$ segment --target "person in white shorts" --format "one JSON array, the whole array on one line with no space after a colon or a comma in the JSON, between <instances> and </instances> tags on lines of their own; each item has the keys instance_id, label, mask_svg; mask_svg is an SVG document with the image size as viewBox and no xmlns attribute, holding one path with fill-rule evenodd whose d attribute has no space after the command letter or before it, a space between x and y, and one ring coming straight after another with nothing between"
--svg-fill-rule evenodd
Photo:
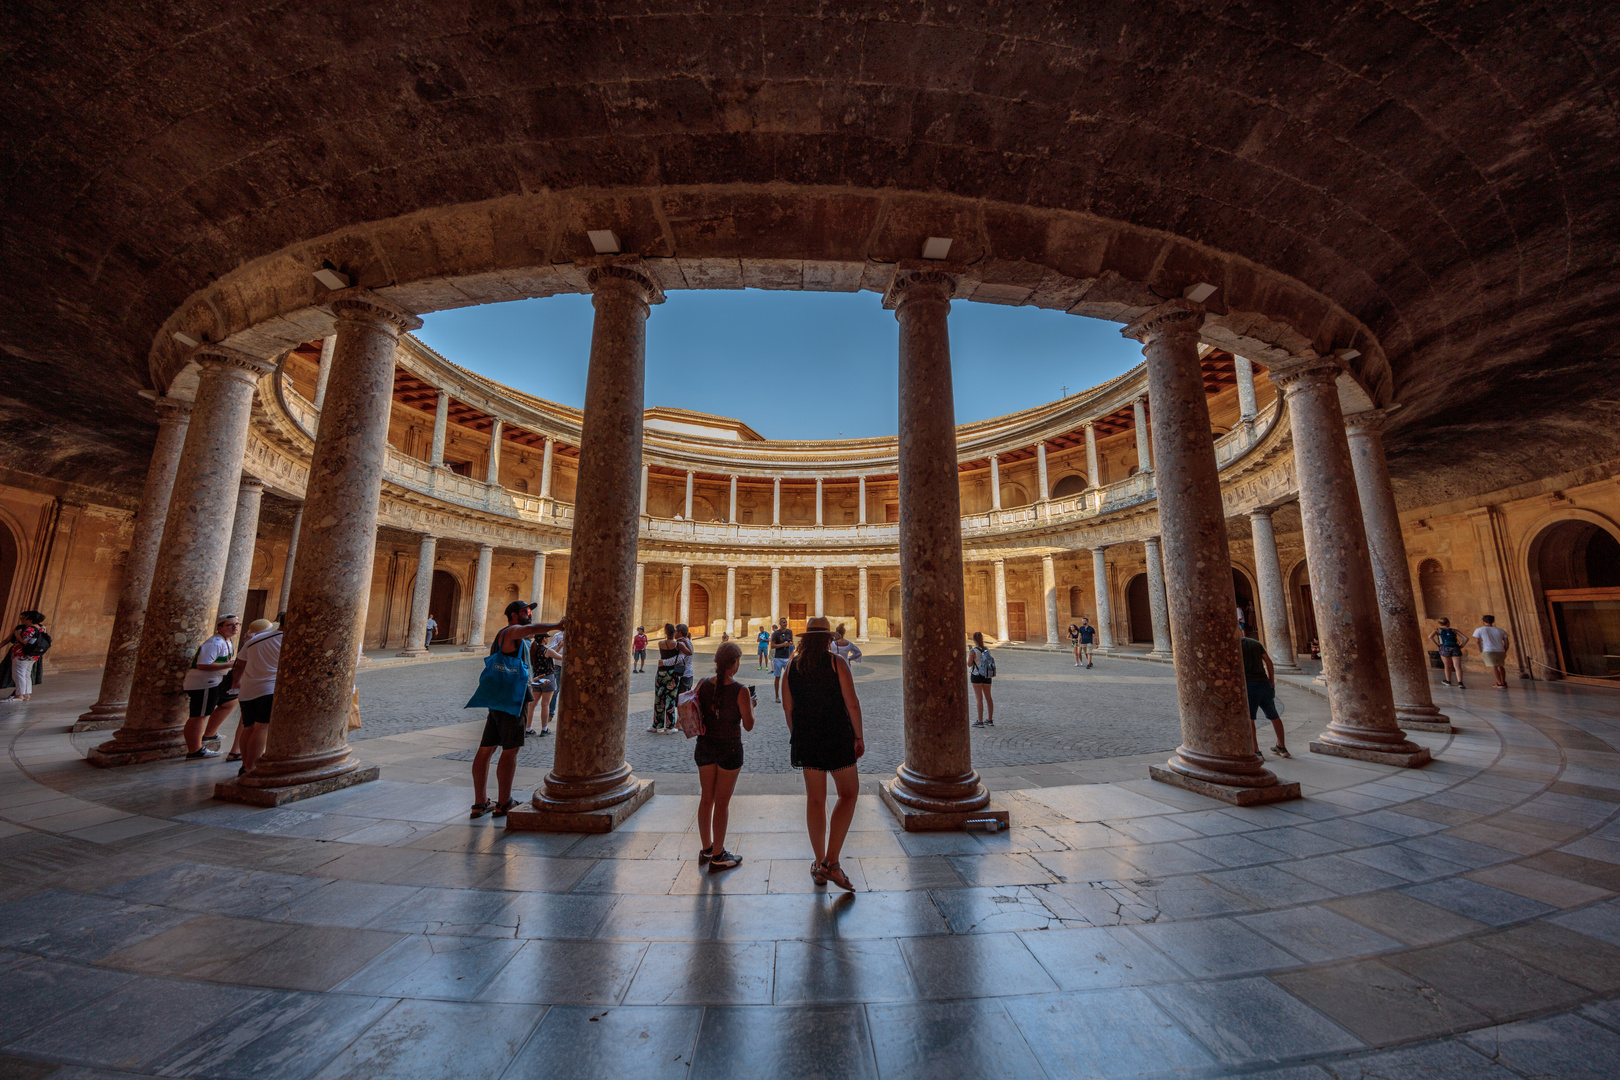
<instances>
[{"instance_id":1,"label":"person in white shorts","mask_svg":"<svg viewBox=\"0 0 1620 1080\"><path fill-rule=\"evenodd\" d=\"M1484 624L1475 630L1471 635L1480 645L1484 665L1493 671L1496 688L1507 688L1505 666L1508 643L1508 635L1502 630L1494 625L1494 616L1487 614L1482 617Z\"/></svg>"}]
</instances>

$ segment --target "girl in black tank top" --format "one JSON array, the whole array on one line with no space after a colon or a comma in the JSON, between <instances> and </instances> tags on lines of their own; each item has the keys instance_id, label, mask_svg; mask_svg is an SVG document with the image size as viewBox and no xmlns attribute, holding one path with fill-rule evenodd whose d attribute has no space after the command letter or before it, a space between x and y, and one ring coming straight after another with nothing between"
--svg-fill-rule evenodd
<instances>
[{"instance_id":1,"label":"girl in black tank top","mask_svg":"<svg viewBox=\"0 0 1620 1080\"><path fill-rule=\"evenodd\" d=\"M707 863L711 874L739 866L741 859L725 849L724 842L729 814L729 804L743 760L742 732L753 728L754 720L750 693L732 679L740 662L741 650L734 642L721 643L715 654L715 677L703 680L696 689L696 701L705 730L697 736L693 759L699 768L701 791L697 822L703 847L699 855L700 865Z\"/></svg>"}]
</instances>

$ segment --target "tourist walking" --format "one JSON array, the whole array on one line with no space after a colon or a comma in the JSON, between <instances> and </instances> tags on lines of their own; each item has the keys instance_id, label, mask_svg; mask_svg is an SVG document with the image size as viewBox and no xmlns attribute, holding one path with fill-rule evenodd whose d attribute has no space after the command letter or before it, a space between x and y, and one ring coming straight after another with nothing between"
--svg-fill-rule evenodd
<instances>
[{"instance_id":1,"label":"tourist walking","mask_svg":"<svg viewBox=\"0 0 1620 1080\"><path fill-rule=\"evenodd\" d=\"M522 686L518 688L508 709L496 708L480 695L486 688L484 679L468 705L481 704L487 709L486 724L471 767L474 795L470 818L477 818L490 813L497 817L505 816L518 802L510 796L519 751L524 742L525 732L522 715L528 704L531 675L529 638L561 629L567 621L551 624L532 624L529 604L513 600L504 611L509 623L498 632L490 647L490 657L498 653L517 658ZM492 803L487 797L487 780L490 761L498 747L501 752L496 768L498 802ZM491 671L486 660L486 674Z\"/></svg>"},{"instance_id":2,"label":"tourist walking","mask_svg":"<svg viewBox=\"0 0 1620 1080\"><path fill-rule=\"evenodd\" d=\"M1068 627L1068 635L1070 637L1074 660L1074 666L1079 667L1081 662L1080 638L1079 627L1076 623L1070 623Z\"/></svg>"},{"instance_id":3,"label":"tourist walking","mask_svg":"<svg viewBox=\"0 0 1620 1080\"><path fill-rule=\"evenodd\" d=\"M438 629L438 625L435 619L430 614L427 620L426 625L424 647L429 649Z\"/></svg>"},{"instance_id":4,"label":"tourist walking","mask_svg":"<svg viewBox=\"0 0 1620 1080\"><path fill-rule=\"evenodd\" d=\"M787 618L781 618L777 629L770 634L770 644L772 648L772 662L775 699L779 704L782 700L782 679L793 653L794 636L788 625Z\"/></svg>"},{"instance_id":5,"label":"tourist walking","mask_svg":"<svg viewBox=\"0 0 1620 1080\"><path fill-rule=\"evenodd\" d=\"M1292 757L1288 751L1280 713L1275 702L1275 673L1273 663L1265 647L1258 639L1248 636L1240 625L1238 633L1244 668L1248 706L1251 721L1255 720L1257 711L1263 711L1273 726L1276 740L1271 752L1283 758Z\"/></svg>"},{"instance_id":6,"label":"tourist walking","mask_svg":"<svg viewBox=\"0 0 1620 1080\"><path fill-rule=\"evenodd\" d=\"M676 712L680 689L681 676L684 672L684 654L689 655L691 647L677 637L677 627L667 622L664 627L664 639L658 643L659 657L655 675L653 722L647 730L651 733L664 733L676 730Z\"/></svg>"},{"instance_id":7,"label":"tourist walking","mask_svg":"<svg viewBox=\"0 0 1620 1080\"><path fill-rule=\"evenodd\" d=\"M233 642L241 623L236 615L228 614L218 617L214 633L199 646L184 677L182 687L189 697L190 707L184 730L187 759L205 759L219 756L218 751L204 745L205 741L214 738L236 704L238 698L229 674L234 668Z\"/></svg>"},{"instance_id":8,"label":"tourist walking","mask_svg":"<svg viewBox=\"0 0 1620 1080\"><path fill-rule=\"evenodd\" d=\"M1084 667L1088 669L1092 668L1094 655L1093 647L1096 639L1096 628L1090 624L1088 617L1082 616L1078 630L1078 643L1077 662L1083 660Z\"/></svg>"},{"instance_id":9,"label":"tourist walking","mask_svg":"<svg viewBox=\"0 0 1620 1080\"><path fill-rule=\"evenodd\" d=\"M758 670L764 670L768 667L770 631L763 627L759 631L756 639L757 651L757 664Z\"/></svg>"},{"instance_id":10,"label":"tourist walking","mask_svg":"<svg viewBox=\"0 0 1620 1080\"><path fill-rule=\"evenodd\" d=\"M632 673L643 673L645 669L646 652L648 644L648 639L644 627L638 626L632 643L633 651L633 666Z\"/></svg>"},{"instance_id":11,"label":"tourist walking","mask_svg":"<svg viewBox=\"0 0 1620 1080\"><path fill-rule=\"evenodd\" d=\"M851 892L855 888L839 864L839 856L856 808L858 785L856 762L864 753L862 714L848 663L831 652L832 635L827 618L818 616L809 620L781 684L785 718L790 733L791 765L803 770L807 801L806 818L810 841L815 855L810 874L817 884L831 883ZM826 781L830 773L838 795L829 819L826 808Z\"/></svg>"},{"instance_id":12,"label":"tourist walking","mask_svg":"<svg viewBox=\"0 0 1620 1080\"><path fill-rule=\"evenodd\" d=\"M703 847L699 854L699 865L707 863L711 874L738 866L742 860L725 848L730 802L744 758L742 732L753 730L754 718L750 693L733 679L740 664L741 650L735 643L723 642L715 653L715 674L696 687L696 700L704 731L695 738L694 759L700 774L700 801L698 811L698 827Z\"/></svg>"},{"instance_id":13,"label":"tourist walking","mask_svg":"<svg viewBox=\"0 0 1620 1080\"><path fill-rule=\"evenodd\" d=\"M990 649L985 645L982 633L975 631L972 636L975 645L969 650L967 664L977 707L977 721L971 726L978 727L994 726L994 709L992 690L992 681L996 673L996 664ZM988 706L988 718L985 714Z\"/></svg>"},{"instance_id":14,"label":"tourist walking","mask_svg":"<svg viewBox=\"0 0 1620 1080\"><path fill-rule=\"evenodd\" d=\"M550 654L547 648L547 635L541 635L538 640L539 650L530 645L531 688L532 694L525 711L525 734L534 734L533 717L536 712L540 713L541 725L538 736L549 736L549 707L557 687L556 672L559 664Z\"/></svg>"},{"instance_id":15,"label":"tourist walking","mask_svg":"<svg viewBox=\"0 0 1620 1080\"><path fill-rule=\"evenodd\" d=\"M1506 632L1495 626L1494 615L1482 615L1483 624L1472 633L1472 638L1480 643L1483 664L1492 671L1495 680L1494 687L1503 689L1507 688L1505 664L1508 645L1508 636Z\"/></svg>"},{"instance_id":16,"label":"tourist walking","mask_svg":"<svg viewBox=\"0 0 1620 1080\"><path fill-rule=\"evenodd\" d=\"M30 609L19 613L20 622L7 640L8 647L6 667L13 693L3 701L21 703L29 700L42 671L42 659L52 644L51 638L44 628L45 616L40 612Z\"/></svg>"},{"instance_id":17,"label":"tourist walking","mask_svg":"<svg viewBox=\"0 0 1620 1080\"><path fill-rule=\"evenodd\" d=\"M1448 618L1442 617L1438 619L1439 627L1429 637L1436 644L1442 661L1445 685L1452 685L1452 674L1456 675L1456 686L1460 689L1465 689L1462 671L1462 657L1465 640L1461 632L1451 627ZM1313 657L1317 645L1312 641Z\"/></svg>"},{"instance_id":18,"label":"tourist walking","mask_svg":"<svg viewBox=\"0 0 1620 1080\"><path fill-rule=\"evenodd\" d=\"M240 752L241 766L237 775L243 775L252 770L265 749L279 667L279 656L283 638L284 625L255 635L244 644L233 662L230 676L224 681L233 686L240 703L240 718L237 745L233 752Z\"/></svg>"}]
</instances>

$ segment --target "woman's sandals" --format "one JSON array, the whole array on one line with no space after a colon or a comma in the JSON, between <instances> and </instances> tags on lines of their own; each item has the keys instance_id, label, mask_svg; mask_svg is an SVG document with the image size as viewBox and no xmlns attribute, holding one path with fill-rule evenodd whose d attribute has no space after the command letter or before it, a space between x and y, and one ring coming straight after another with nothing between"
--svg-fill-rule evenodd
<instances>
[{"instance_id":1,"label":"woman's sandals","mask_svg":"<svg viewBox=\"0 0 1620 1080\"><path fill-rule=\"evenodd\" d=\"M829 882L849 892L856 891L854 885L843 871L839 863L828 864L823 861L812 867L812 876L816 883L823 885Z\"/></svg>"}]
</instances>

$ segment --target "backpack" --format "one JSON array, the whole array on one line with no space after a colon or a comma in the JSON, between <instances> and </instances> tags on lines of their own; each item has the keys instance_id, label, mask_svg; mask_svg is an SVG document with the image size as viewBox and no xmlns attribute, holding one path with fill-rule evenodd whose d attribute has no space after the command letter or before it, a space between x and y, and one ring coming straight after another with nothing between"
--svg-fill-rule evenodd
<instances>
[{"instance_id":1,"label":"backpack","mask_svg":"<svg viewBox=\"0 0 1620 1080\"><path fill-rule=\"evenodd\" d=\"M714 680L706 678L700 682L691 690L679 695L677 706L677 719L679 727L685 737L690 738L703 734L705 729L701 714L699 695L703 686Z\"/></svg>"},{"instance_id":2,"label":"backpack","mask_svg":"<svg viewBox=\"0 0 1620 1080\"><path fill-rule=\"evenodd\" d=\"M1438 629L1438 636L1441 645L1448 647L1457 647L1461 644L1459 634L1455 629L1448 627Z\"/></svg>"},{"instance_id":3,"label":"backpack","mask_svg":"<svg viewBox=\"0 0 1620 1080\"><path fill-rule=\"evenodd\" d=\"M28 658L38 659L42 658L52 645L52 639L48 633L42 629L35 629L27 642L18 646L19 655Z\"/></svg>"},{"instance_id":4,"label":"backpack","mask_svg":"<svg viewBox=\"0 0 1620 1080\"><path fill-rule=\"evenodd\" d=\"M991 678L996 677L996 665L992 652L987 647L982 649L975 649L980 655L980 668L984 677Z\"/></svg>"}]
</instances>

